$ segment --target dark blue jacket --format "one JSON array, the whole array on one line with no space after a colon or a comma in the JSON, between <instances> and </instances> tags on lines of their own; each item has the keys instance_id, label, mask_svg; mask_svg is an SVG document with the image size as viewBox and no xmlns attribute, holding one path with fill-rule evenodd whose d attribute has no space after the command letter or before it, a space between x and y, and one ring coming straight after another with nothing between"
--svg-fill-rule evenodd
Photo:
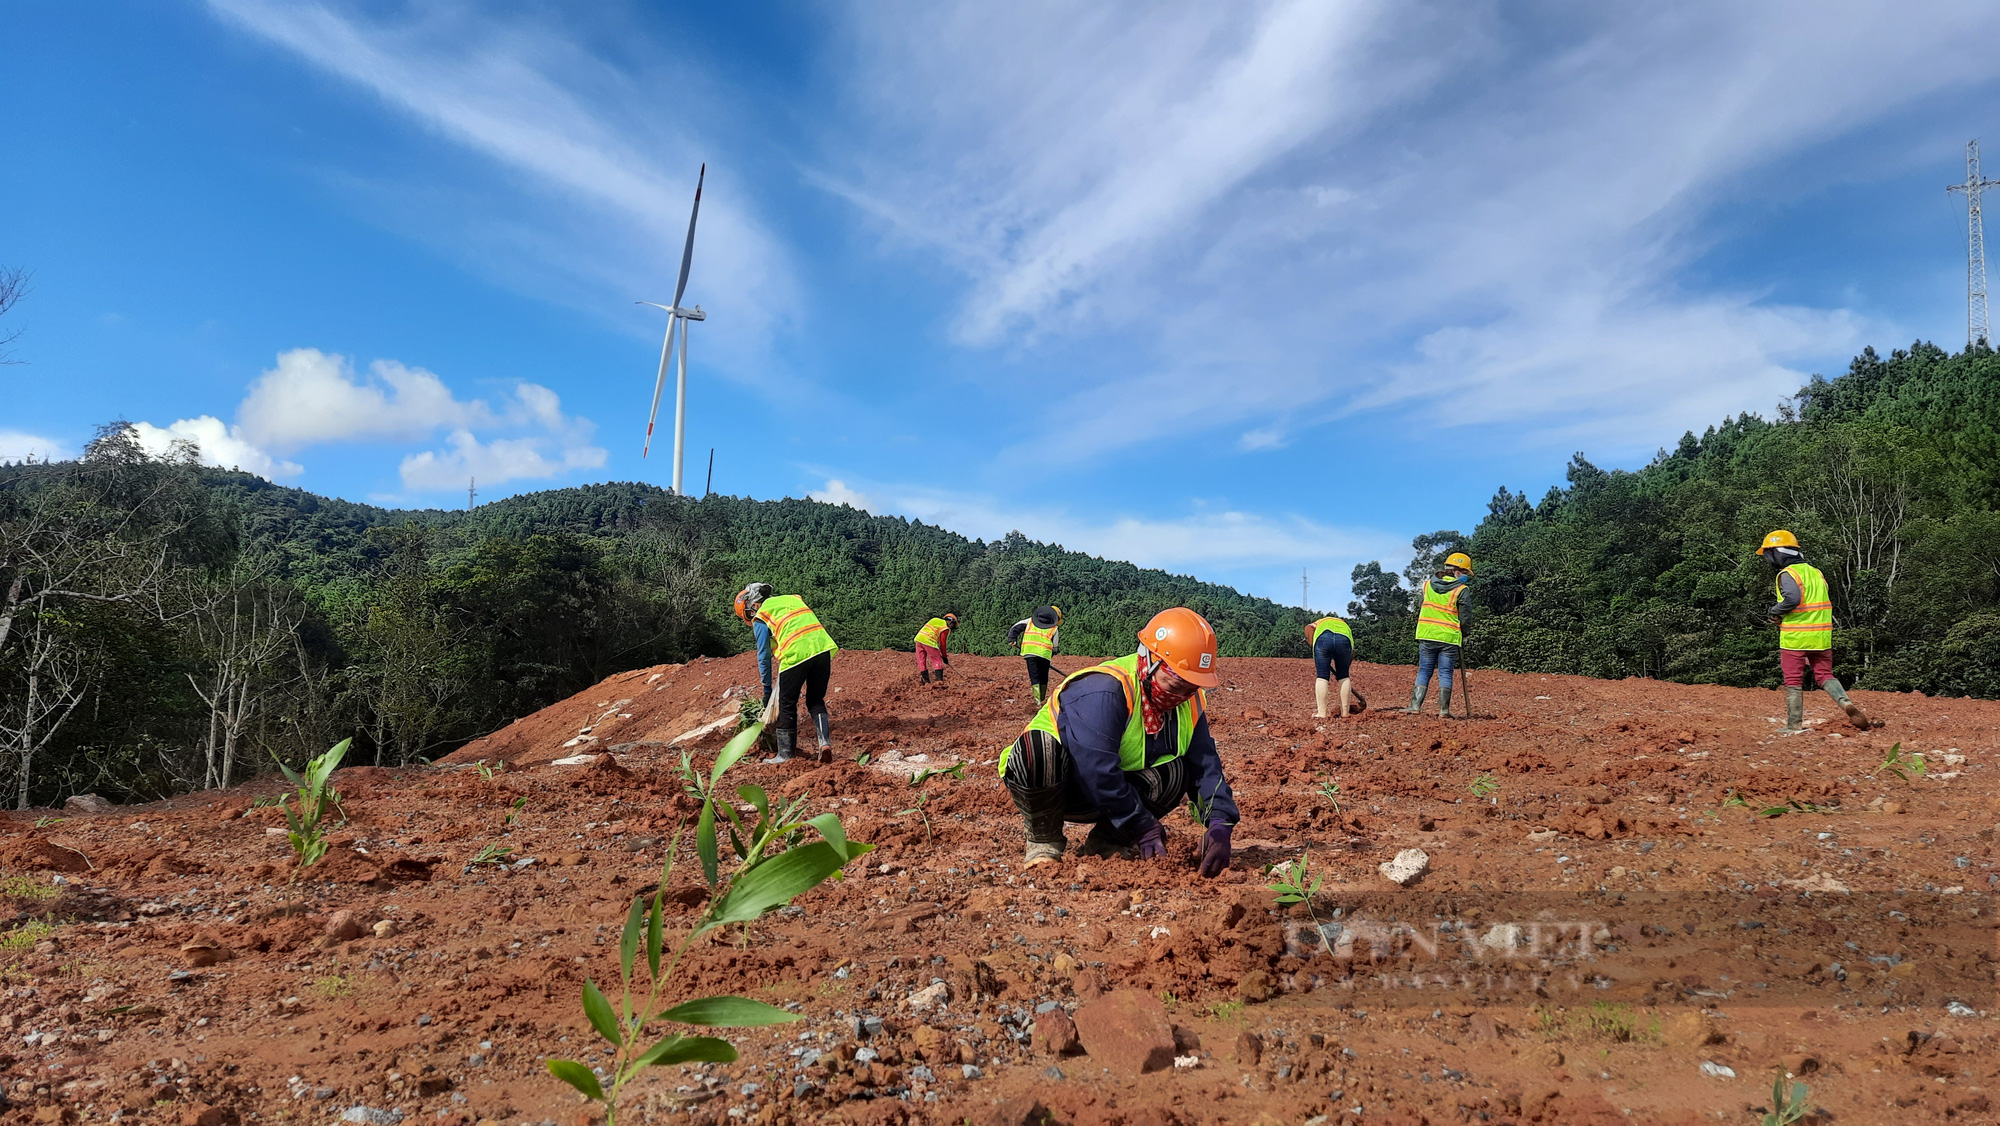
<instances>
[{"instance_id":1,"label":"dark blue jacket","mask_svg":"<svg viewBox=\"0 0 2000 1126\"><path fill-rule=\"evenodd\" d=\"M1109 674L1094 674L1071 681L1062 695L1057 720L1058 734L1075 767L1066 801L1071 810L1094 809L1125 842L1135 841L1157 823L1121 767L1119 747L1130 718L1122 687ZM1198 721L1186 754L1190 791L1211 801L1210 817L1223 819L1234 826L1241 816L1225 777L1205 713ZM1146 738L1149 762L1175 746L1179 711L1169 715L1159 734Z\"/></svg>"}]
</instances>

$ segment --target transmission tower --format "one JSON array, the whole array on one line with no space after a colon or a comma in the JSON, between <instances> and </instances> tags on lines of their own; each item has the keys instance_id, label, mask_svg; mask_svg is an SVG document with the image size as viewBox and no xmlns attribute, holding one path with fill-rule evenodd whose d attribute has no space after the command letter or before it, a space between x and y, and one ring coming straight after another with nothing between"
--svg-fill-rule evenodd
<instances>
[{"instance_id":1,"label":"transmission tower","mask_svg":"<svg viewBox=\"0 0 2000 1126\"><path fill-rule=\"evenodd\" d=\"M1968 348L1989 341L1989 328L1981 196L1984 190L2000 186L2000 180L1983 179L1981 175L1977 140L1968 141L1966 150L1967 178L1963 184L1948 185L1947 192L1964 192L1968 199Z\"/></svg>"}]
</instances>

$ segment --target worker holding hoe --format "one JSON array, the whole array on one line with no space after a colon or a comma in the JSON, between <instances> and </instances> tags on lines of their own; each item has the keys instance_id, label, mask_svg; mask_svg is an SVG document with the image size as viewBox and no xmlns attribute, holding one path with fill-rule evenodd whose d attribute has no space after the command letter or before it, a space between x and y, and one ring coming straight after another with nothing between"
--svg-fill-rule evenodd
<instances>
[{"instance_id":1,"label":"worker holding hoe","mask_svg":"<svg viewBox=\"0 0 2000 1126\"><path fill-rule=\"evenodd\" d=\"M758 664L766 705L762 720L769 724L775 718L776 762L793 758L796 740L797 706L802 689L808 713L813 717L818 737L818 762L831 762L830 720L825 701L835 645L809 607L796 595L776 595L770 583L751 582L734 598L734 614L752 626L757 642Z\"/></svg>"},{"instance_id":2,"label":"worker holding hoe","mask_svg":"<svg viewBox=\"0 0 2000 1126\"><path fill-rule=\"evenodd\" d=\"M1339 717L1343 718L1366 711L1366 701L1351 685L1350 675L1353 650L1352 632L1347 623L1337 616L1326 616L1306 626L1307 637L1312 647L1315 666L1315 719L1327 718L1328 697L1331 680L1337 681L1340 701Z\"/></svg>"},{"instance_id":3,"label":"worker holding hoe","mask_svg":"<svg viewBox=\"0 0 2000 1126\"><path fill-rule=\"evenodd\" d=\"M1159 612L1140 633L1137 653L1075 672L1062 682L1020 736L999 758L999 772L1026 824L1025 868L1060 860L1066 848L1065 822L1092 824L1080 855L1154 859L1166 857L1165 828L1159 820L1184 802L1205 832L1199 855L1199 874L1212 879L1229 866L1232 829L1241 817L1226 780L1206 716L1203 689L1216 687L1217 636L1201 615L1182 607Z\"/></svg>"},{"instance_id":4,"label":"worker holding hoe","mask_svg":"<svg viewBox=\"0 0 2000 1126\"><path fill-rule=\"evenodd\" d=\"M1044 703L1052 658L1059 650L1059 628L1063 614L1058 606L1048 605L1037 608L1030 617L1015 623L1010 629L1008 640L1010 646L1018 646L1026 664L1032 692L1037 704Z\"/></svg>"},{"instance_id":5,"label":"worker holding hoe","mask_svg":"<svg viewBox=\"0 0 2000 1126\"><path fill-rule=\"evenodd\" d=\"M958 625L956 614L948 613L940 617L932 617L914 637L920 672L920 683L932 684L932 673L935 668L936 683L941 686L944 681L944 674L949 665L948 646L950 631Z\"/></svg>"},{"instance_id":6,"label":"worker holding hoe","mask_svg":"<svg viewBox=\"0 0 2000 1126\"><path fill-rule=\"evenodd\" d=\"M1775 588L1778 602L1768 609L1767 620L1779 626L1780 662L1785 686L1786 716L1785 734L1803 731L1805 681L1808 672L1843 711L1857 729L1867 731L1872 723L1832 674L1833 621L1829 587L1821 571L1805 562L1796 537L1789 530L1773 530L1763 540L1758 553L1776 573Z\"/></svg>"},{"instance_id":7,"label":"worker holding hoe","mask_svg":"<svg viewBox=\"0 0 2000 1126\"><path fill-rule=\"evenodd\" d=\"M1438 576L1420 587L1419 615L1415 635L1418 642L1418 668L1410 702L1404 714L1421 714L1433 671L1437 672L1440 688L1439 716L1449 718L1455 668L1459 665L1463 641L1464 619L1462 596L1472 576L1472 562L1466 553L1456 552L1448 556Z\"/></svg>"}]
</instances>

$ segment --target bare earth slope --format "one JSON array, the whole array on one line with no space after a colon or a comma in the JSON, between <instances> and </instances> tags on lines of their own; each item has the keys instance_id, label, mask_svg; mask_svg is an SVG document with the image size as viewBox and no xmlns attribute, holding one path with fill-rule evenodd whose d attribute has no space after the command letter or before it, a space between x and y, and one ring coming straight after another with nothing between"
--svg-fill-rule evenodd
<instances>
[{"instance_id":1,"label":"bare earth slope","mask_svg":"<svg viewBox=\"0 0 2000 1126\"><path fill-rule=\"evenodd\" d=\"M629 1099L627 1115L660 1122L999 1122L1152 1123L1749 1121L1781 1067L1810 1085L1810 1102L1841 1122L1994 1121L1992 843L2000 796L1991 767L2000 703L1856 693L1884 730L1857 734L1815 693L1808 734L1778 736L1778 692L1478 672L1471 721L1399 715L1411 670L1361 665L1356 677L1379 710L1345 721L1311 721L1308 661L1229 660L1211 714L1244 813L1232 871L1209 883L1191 871L1198 832L1175 817L1172 862L1081 861L1020 875L1020 825L990 763L1032 713L1019 660L957 656L948 687L918 687L909 654L844 651L834 662L835 766L747 764L734 776L840 811L852 836L881 846L851 871L741 934L698 947L676 985L683 993L738 992L800 1007L806 1022L737 1034L738 1064L661 1069ZM329 855L288 899L288 851L277 810L251 805L273 782L39 824L34 811L0 822L9 945L0 951L0 1061L10 1122L259 1122L576 1123L585 1108L541 1064L594 1048L577 999L582 979L617 980L616 937L630 896L657 881L665 842L692 811L676 776L683 746L705 762L727 734L752 657L628 672L425 768L344 770L347 821ZM1308 867L1326 878L1310 908L1275 908L1263 869L1309 850ZM1376 866L1407 847L1428 853L1429 871L1398 888ZM1906 781L1876 769L1894 743L1927 755L1929 774ZM964 781L931 778L921 819L908 773L971 759ZM684 864L674 878L681 918L699 908L698 875ZM510 849L504 865L467 863L487 845ZM1149 1043L1146 1027L1163 1016L1174 1044ZM1055 1053L1074 1023L1087 1050ZM506 761L490 780L470 763Z\"/></svg>"}]
</instances>

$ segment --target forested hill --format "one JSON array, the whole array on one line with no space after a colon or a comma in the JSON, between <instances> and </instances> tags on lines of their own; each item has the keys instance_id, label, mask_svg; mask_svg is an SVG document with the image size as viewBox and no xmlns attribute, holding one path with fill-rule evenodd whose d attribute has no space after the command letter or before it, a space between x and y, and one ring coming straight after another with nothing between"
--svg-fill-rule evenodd
<instances>
[{"instance_id":1,"label":"forested hill","mask_svg":"<svg viewBox=\"0 0 2000 1126\"><path fill-rule=\"evenodd\" d=\"M201 468L188 449L164 461L146 456L128 432L109 426L79 462L0 467L0 748L7 799L44 803L81 790L149 797L262 769L274 754L293 763L353 734L359 761L404 762L435 756L626 668L747 649L752 633L729 614L732 594L752 579L804 597L844 648L906 648L929 616L957 612L953 648L1001 654L1009 625L1049 600L1064 607L1066 652L1107 655L1127 653L1142 622L1159 608L1184 603L1210 617L1228 655L1303 654L1303 613L1223 587L1028 541L1018 533L988 544L920 523L807 500L680 499L650 485L611 483L522 495L464 511L392 510L326 498L240 473Z\"/></svg>"},{"instance_id":2,"label":"forested hill","mask_svg":"<svg viewBox=\"0 0 2000 1126\"><path fill-rule=\"evenodd\" d=\"M1867 688L2000 697L2000 357L1984 345L1956 355L1922 343L1883 359L1870 348L1838 379L1815 378L1770 421L1747 414L1682 439L1637 472L1605 471L1577 454L1567 469L1567 483L1535 501L1502 487L1469 537L1449 530L1419 537L1410 582L1439 554L1464 547L1477 562L1469 656L1475 664L1606 677L1635 675L1746 686L1777 684L1776 638L1762 611L1774 601L1772 572L1753 553L1765 532L1782 527L1797 533L1808 559L1827 574L1835 605L1836 674ZM1385 660L1409 649L1409 586L1376 566L1355 573L1363 651Z\"/></svg>"}]
</instances>

